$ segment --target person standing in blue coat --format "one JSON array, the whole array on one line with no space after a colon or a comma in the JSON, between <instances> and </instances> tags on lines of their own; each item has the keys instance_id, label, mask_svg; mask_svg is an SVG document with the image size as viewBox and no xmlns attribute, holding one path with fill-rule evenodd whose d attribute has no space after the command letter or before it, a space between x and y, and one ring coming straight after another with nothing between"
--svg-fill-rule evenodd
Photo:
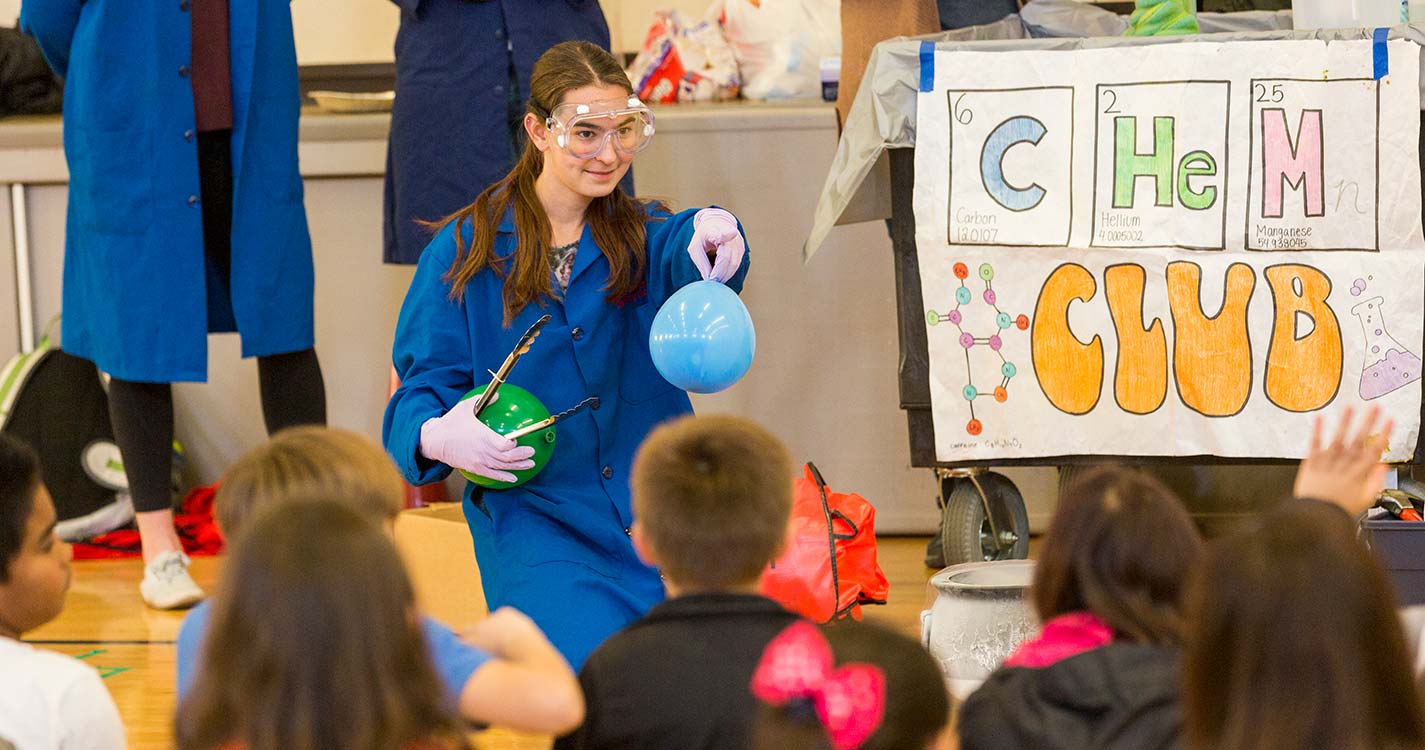
<instances>
[{"instance_id":1,"label":"person standing in blue coat","mask_svg":"<svg viewBox=\"0 0 1425 750\"><path fill-rule=\"evenodd\" d=\"M324 384L313 346L313 262L297 156L300 97L289 0L180 0L132 3L74 0L24 0L20 21L65 83L63 114L64 146L70 174L63 287L63 348L110 373L110 416L133 498L146 567L140 590L146 603L161 610L191 605L204 595L188 574L188 562L172 522L173 381L206 381L209 332L240 332L243 357L257 357L264 418L270 433L289 425L325 422Z\"/></svg>"},{"instance_id":2,"label":"person standing in blue coat","mask_svg":"<svg viewBox=\"0 0 1425 750\"><path fill-rule=\"evenodd\" d=\"M432 235L420 222L439 220L466 206L471 198L507 174L519 155L518 137L523 131L524 101L535 62L546 49L562 41L584 40L608 49L611 41L608 26L598 0L394 0L402 14L395 45L396 82L385 179L384 261L390 263L415 264Z\"/></svg>"},{"instance_id":3,"label":"person standing in blue coat","mask_svg":"<svg viewBox=\"0 0 1425 750\"><path fill-rule=\"evenodd\" d=\"M467 486L463 504L488 605L514 607L530 616L577 669L600 642L665 598L659 573L638 560L631 544L630 472L636 447L657 423L692 411L688 395L662 378L652 361L647 344L652 321L661 304L679 288L698 279L715 278L739 292L747 272L745 239L734 216L718 207L670 214L659 204L636 200L616 188L634 157L653 135L653 115L636 97L624 72L607 52L586 42L566 42L549 49L535 66L524 124L529 139L514 169L445 224L423 252L397 324L392 360L402 383L387 407L383 430L385 445L410 483L438 482L456 468L498 480L513 481L510 471L532 467L531 451L493 432L473 416L472 401L457 401L496 370L526 329L543 314L553 317L507 380L529 391L554 412L594 396L596 405L558 423L558 442L546 468L525 484L503 491Z\"/></svg>"}]
</instances>

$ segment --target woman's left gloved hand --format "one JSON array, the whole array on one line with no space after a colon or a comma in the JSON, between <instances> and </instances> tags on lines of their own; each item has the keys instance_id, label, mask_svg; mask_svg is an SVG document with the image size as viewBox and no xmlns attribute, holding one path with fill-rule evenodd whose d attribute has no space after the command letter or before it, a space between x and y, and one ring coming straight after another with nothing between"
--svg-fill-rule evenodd
<instances>
[{"instance_id":1,"label":"woman's left gloved hand","mask_svg":"<svg viewBox=\"0 0 1425 750\"><path fill-rule=\"evenodd\" d=\"M694 233L688 249L691 258L705 280L713 280L724 283L733 277L739 268L746 250L745 241L738 229L736 218L726 210L718 208L705 208L693 215Z\"/></svg>"}]
</instances>

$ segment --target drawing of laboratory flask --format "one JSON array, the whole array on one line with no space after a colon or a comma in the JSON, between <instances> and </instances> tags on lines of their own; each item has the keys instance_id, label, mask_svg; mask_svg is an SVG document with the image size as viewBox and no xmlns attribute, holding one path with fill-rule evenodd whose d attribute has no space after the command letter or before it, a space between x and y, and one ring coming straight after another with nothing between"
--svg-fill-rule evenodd
<instances>
[{"instance_id":1,"label":"drawing of laboratory flask","mask_svg":"<svg viewBox=\"0 0 1425 750\"><path fill-rule=\"evenodd\" d=\"M1359 394L1363 400L1373 400L1421 379L1422 361L1393 338L1387 330L1382 311L1383 298L1378 296L1355 305L1350 310L1361 322L1365 336L1364 363L1359 388Z\"/></svg>"}]
</instances>

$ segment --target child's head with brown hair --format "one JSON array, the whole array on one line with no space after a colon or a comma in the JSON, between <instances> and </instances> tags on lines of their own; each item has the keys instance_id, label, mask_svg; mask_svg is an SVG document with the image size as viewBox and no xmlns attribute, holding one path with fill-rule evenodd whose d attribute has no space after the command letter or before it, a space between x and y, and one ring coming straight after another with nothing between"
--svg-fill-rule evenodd
<instances>
[{"instance_id":1,"label":"child's head with brown hair","mask_svg":"<svg viewBox=\"0 0 1425 750\"><path fill-rule=\"evenodd\" d=\"M214 503L216 518L225 535L231 538L240 535L249 518L269 507L293 498L325 497L346 504L368 519L381 524L391 524L403 506L404 487L400 475L390 458L379 445L354 432L326 427L305 426L282 430L268 441L248 451L228 470L216 494Z\"/></svg>"},{"instance_id":2,"label":"child's head with brown hair","mask_svg":"<svg viewBox=\"0 0 1425 750\"><path fill-rule=\"evenodd\" d=\"M1353 525L1340 510L1317 502L1288 501L1289 505L1253 521L1214 542L1190 588L1191 626L1185 663L1185 728L1189 747L1197 749L1266 750L1425 748L1425 722L1391 588L1378 563L1356 538Z\"/></svg>"},{"instance_id":3,"label":"child's head with brown hair","mask_svg":"<svg viewBox=\"0 0 1425 750\"><path fill-rule=\"evenodd\" d=\"M849 746L862 750L924 750L946 746L950 740L950 701L943 673L931 655L918 641L880 625L850 621L822 628L821 635L830 648L832 664L821 667L805 663L825 647L806 642L817 629L805 622L793 625L770 644L753 681L753 691L762 701L752 734L754 750L832 750ZM828 691L827 681L841 681L854 687L833 689L857 704L852 710L872 713L832 719L818 705L815 693ZM865 688L866 678L844 674L847 665L867 665L880 672L881 688ZM796 653L793 660L803 662L790 669L768 661L784 661L772 652L790 645ZM803 684L788 691L784 676L772 672L795 672L793 680ZM843 675L830 675L826 681L817 672L843 669ZM881 704L878 720L874 715L877 700ZM770 700L770 693L780 693L778 700Z\"/></svg>"},{"instance_id":4,"label":"child's head with brown hair","mask_svg":"<svg viewBox=\"0 0 1425 750\"><path fill-rule=\"evenodd\" d=\"M1180 500L1161 483L1141 471L1119 467L1104 467L1088 470L1061 493L1060 501L1037 561L1031 591L1033 603L1041 622L1074 612L1089 612L1111 628L1116 639L1145 644L1180 644L1185 626L1183 607L1185 581L1202 556L1202 541Z\"/></svg>"},{"instance_id":5,"label":"child's head with brown hair","mask_svg":"<svg viewBox=\"0 0 1425 750\"><path fill-rule=\"evenodd\" d=\"M736 589L751 586L784 546L792 505L792 464L785 448L776 437L752 421L734 416L686 416L656 428L638 449L633 465L634 543L645 560L659 566L673 587L682 592Z\"/></svg>"},{"instance_id":6,"label":"child's head with brown hair","mask_svg":"<svg viewBox=\"0 0 1425 750\"><path fill-rule=\"evenodd\" d=\"M347 502L318 494L267 508L250 518L234 544L222 584L216 595L207 642L231 648L205 648L193 691L180 707L176 724L177 746L183 750L210 750L236 746L251 750L393 750L462 747L461 728L448 707L419 626L412 588L391 539Z\"/></svg>"}]
</instances>

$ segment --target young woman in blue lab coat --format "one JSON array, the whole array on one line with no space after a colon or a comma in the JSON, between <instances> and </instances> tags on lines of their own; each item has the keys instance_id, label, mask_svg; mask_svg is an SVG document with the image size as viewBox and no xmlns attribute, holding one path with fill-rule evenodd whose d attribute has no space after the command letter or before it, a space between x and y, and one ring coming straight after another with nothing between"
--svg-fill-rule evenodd
<instances>
[{"instance_id":1,"label":"young woman in blue lab coat","mask_svg":"<svg viewBox=\"0 0 1425 750\"><path fill-rule=\"evenodd\" d=\"M297 157L300 94L289 0L181 0L123 3L70 0L24 0L20 26L37 40L49 64L65 79L63 132L70 179L65 241L62 346L110 374L110 414L137 515L146 567L140 593L150 606L165 609L189 605L202 597L173 526L171 475L174 413L171 382L207 380L209 332L240 332L243 356L257 357L264 418L270 433L288 425L325 422L324 385L313 345L313 263Z\"/></svg>"},{"instance_id":2,"label":"young woman in blue lab coat","mask_svg":"<svg viewBox=\"0 0 1425 750\"><path fill-rule=\"evenodd\" d=\"M596 645L665 597L659 573L638 560L628 536L631 519L629 478L635 449L657 423L691 411L688 394L662 379L647 349L650 326L657 309L674 291L698 279L717 278L739 292L747 271L745 240L733 215L717 207L669 214L660 205L632 199L616 188L635 155L652 138L653 115L635 98L625 73L608 53L587 42L565 42L550 49L535 66L524 124L528 139L516 168L446 223L422 254L397 324L393 360L402 384L387 406L384 443L409 481L419 484L441 480L454 468L503 481L514 479L508 471L532 467L531 450L501 437L473 417L471 401L456 405L464 393L488 380L527 328L543 314L553 317L507 380L529 391L554 412L596 396L598 405L560 422L552 458L542 472L520 487L496 491L467 486L464 505L488 605L516 607L534 619L577 670Z\"/></svg>"}]
</instances>

